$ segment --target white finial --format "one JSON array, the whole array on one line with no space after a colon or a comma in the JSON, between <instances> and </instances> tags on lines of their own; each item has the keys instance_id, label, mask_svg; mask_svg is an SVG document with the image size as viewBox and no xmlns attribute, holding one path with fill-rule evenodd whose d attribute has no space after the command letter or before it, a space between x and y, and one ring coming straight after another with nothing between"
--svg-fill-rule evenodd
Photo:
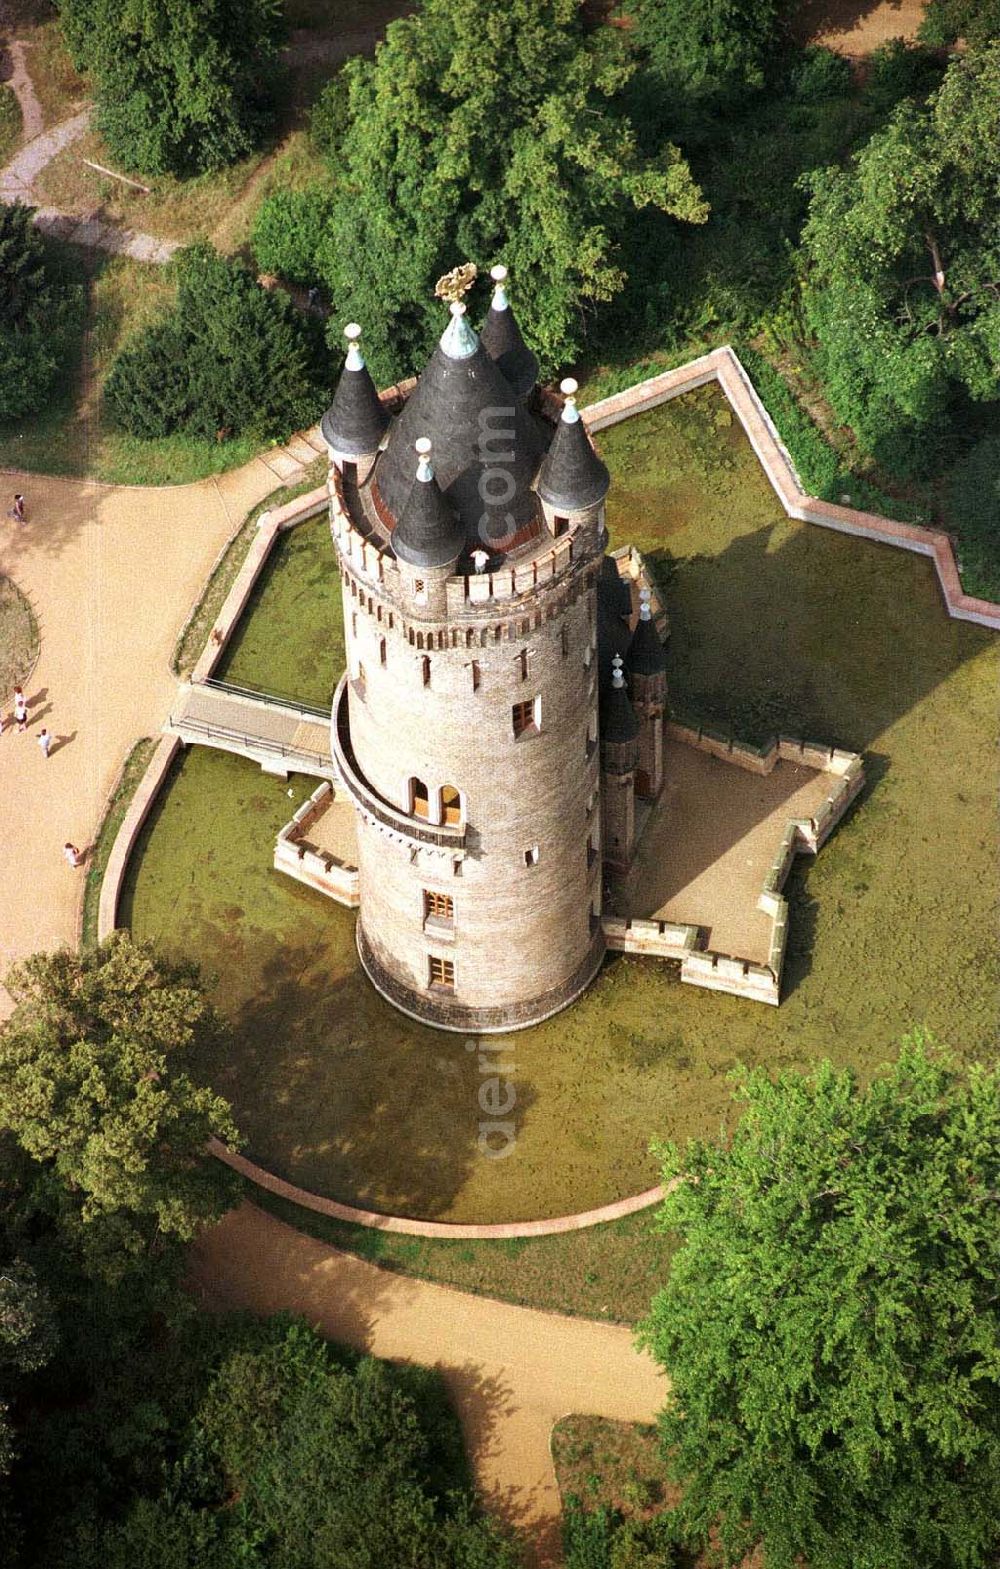
<instances>
[{"instance_id":1,"label":"white finial","mask_svg":"<svg viewBox=\"0 0 1000 1569\"><path fill-rule=\"evenodd\" d=\"M612 684L615 689L620 689L624 687L623 664L621 656L616 654L612 660L612 667L613 673L612 680Z\"/></svg>"},{"instance_id":2,"label":"white finial","mask_svg":"<svg viewBox=\"0 0 1000 1569\"><path fill-rule=\"evenodd\" d=\"M426 437L420 437L415 442L415 449L418 455L418 464L416 474L416 479L426 482L434 478L430 455L432 448L432 441Z\"/></svg>"},{"instance_id":3,"label":"white finial","mask_svg":"<svg viewBox=\"0 0 1000 1569\"><path fill-rule=\"evenodd\" d=\"M564 396L565 400L561 418L567 424L578 422L580 417L576 404L576 394L578 390L578 383L573 377L567 377L560 382L560 390Z\"/></svg>"},{"instance_id":4,"label":"white finial","mask_svg":"<svg viewBox=\"0 0 1000 1569\"><path fill-rule=\"evenodd\" d=\"M493 311L501 311L509 308L509 300L504 286L508 275L508 268L500 263L491 268L490 275L494 282L494 291L491 304Z\"/></svg>"},{"instance_id":5,"label":"white finial","mask_svg":"<svg viewBox=\"0 0 1000 1569\"><path fill-rule=\"evenodd\" d=\"M645 587L640 590L639 596L640 604L640 619L644 621L649 621L652 619L651 606L651 591Z\"/></svg>"},{"instance_id":6,"label":"white finial","mask_svg":"<svg viewBox=\"0 0 1000 1569\"><path fill-rule=\"evenodd\" d=\"M451 319L440 341L440 347L447 356L453 359L461 359L469 357L475 353L478 346L478 339L466 319L466 304L462 301L452 301L449 306Z\"/></svg>"},{"instance_id":7,"label":"white finial","mask_svg":"<svg viewBox=\"0 0 1000 1569\"><path fill-rule=\"evenodd\" d=\"M362 330L359 324L352 322L346 325L344 329L344 335L348 342L348 347L345 368L354 371L363 369L365 365L358 343Z\"/></svg>"}]
</instances>

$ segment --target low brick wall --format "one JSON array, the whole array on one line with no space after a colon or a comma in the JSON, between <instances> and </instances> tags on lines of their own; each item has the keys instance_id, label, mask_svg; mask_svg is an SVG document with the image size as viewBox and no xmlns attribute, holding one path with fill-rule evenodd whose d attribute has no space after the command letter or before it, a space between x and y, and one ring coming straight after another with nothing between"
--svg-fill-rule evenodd
<instances>
[{"instance_id":1,"label":"low brick wall","mask_svg":"<svg viewBox=\"0 0 1000 1569\"><path fill-rule=\"evenodd\" d=\"M132 848L178 750L182 744L179 737L167 734L159 743L134 795L114 841L102 881L98 909L98 941L102 941L115 930L121 888Z\"/></svg>"},{"instance_id":2,"label":"low brick wall","mask_svg":"<svg viewBox=\"0 0 1000 1569\"><path fill-rule=\"evenodd\" d=\"M592 404L581 411L589 430L600 431L638 413L645 412L698 387L716 380L736 414L782 506L790 517L922 554L933 560L949 616L1000 630L1000 604L970 596L963 591L951 540L944 533L810 497L804 491L792 461L764 405L734 350L728 345Z\"/></svg>"},{"instance_id":3,"label":"low brick wall","mask_svg":"<svg viewBox=\"0 0 1000 1569\"><path fill-rule=\"evenodd\" d=\"M775 856L763 880L756 907L773 920L766 966L704 948L702 927L677 923L605 916L602 925L609 950L681 962L681 978L684 982L778 1005L788 926L788 907L782 891L796 854L817 852L865 785L864 765L861 756L818 743L790 737L776 737L760 749L707 727L696 727L668 720L664 724L668 737L759 775L768 776L780 760L829 774L832 787L814 818L789 820Z\"/></svg>"},{"instance_id":4,"label":"low brick wall","mask_svg":"<svg viewBox=\"0 0 1000 1569\"><path fill-rule=\"evenodd\" d=\"M358 908L360 903L359 872L357 866L349 866L331 854L318 852L303 841L309 828L330 806L333 796L332 784L325 780L295 813L291 821L280 830L276 840L273 861L274 868L313 888L349 908Z\"/></svg>"},{"instance_id":5,"label":"low brick wall","mask_svg":"<svg viewBox=\"0 0 1000 1569\"><path fill-rule=\"evenodd\" d=\"M270 1172L213 1138L209 1142L209 1152L258 1186L301 1207L337 1220L371 1229L406 1235L447 1240L493 1240L536 1237L565 1233L620 1219L659 1203L666 1194L665 1186L658 1185L638 1194L580 1213L535 1221L471 1224L427 1221L366 1210L318 1195L302 1189Z\"/></svg>"}]
</instances>

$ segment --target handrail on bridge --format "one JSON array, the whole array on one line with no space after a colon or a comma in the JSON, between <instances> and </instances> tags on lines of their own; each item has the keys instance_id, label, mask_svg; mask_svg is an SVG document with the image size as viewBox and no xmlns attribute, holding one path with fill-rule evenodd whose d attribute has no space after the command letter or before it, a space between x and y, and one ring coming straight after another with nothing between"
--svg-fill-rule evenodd
<instances>
[{"instance_id":1,"label":"handrail on bridge","mask_svg":"<svg viewBox=\"0 0 1000 1569\"><path fill-rule=\"evenodd\" d=\"M191 684L192 691L204 688L248 699L265 705L329 723L331 709L290 701L268 692L244 687L213 677L209 677Z\"/></svg>"},{"instance_id":2,"label":"handrail on bridge","mask_svg":"<svg viewBox=\"0 0 1000 1569\"><path fill-rule=\"evenodd\" d=\"M176 717L171 714L166 727L174 733L181 734L187 731L210 738L224 739L240 743L249 751L264 751L290 758L302 758L322 764L331 771L334 764L329 753L302 746L287 745L271 738L248 734L227 727L185 716Z\"/></svg>"}]
</instances>

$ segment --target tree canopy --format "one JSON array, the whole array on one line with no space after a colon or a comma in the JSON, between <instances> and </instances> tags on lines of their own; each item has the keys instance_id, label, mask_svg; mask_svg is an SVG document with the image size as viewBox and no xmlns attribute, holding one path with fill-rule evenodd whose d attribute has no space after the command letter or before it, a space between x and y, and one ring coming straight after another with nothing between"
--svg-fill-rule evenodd
<instances>
[{"instance_id":1,"label":"tree canopy","mask_svg":"<svg viewBox=\"0 0 1000 1569\"><path fill-rule=\"evenodd\" d=\"M768 1569L976 1569L993 1561L1000 1512L1000 1070L973 1066L965 1076L917 1034L905 1042L895 1065L866 1088L827 1062L808 1076L753 1071L740 1079L741 1118L730 1140L663 1147L664 1180L674 1184L660 1211L660 1225L680 1237L667 1285L655 1299L641 1335L672 1381L671 1401L661 1420L662 1441L674 1475L684 1486L678 1517L689 1537L704 1544L716 1526L730 1563L759 1543Z\"/></svg>"},{"instance_id":2,"label":"tree canopy","mask_svg":"<svg viewBox=\"0 0 1000 1569\"><path fill-rule=\"evenodd\" d=\"M827 167L811 176L812 200L803 238L808 269L805 299L809 321L818 338L820 367L834 411L853 428L863 451L898 473L916 472L933 459L936 437L949 432L949 406L956 393L980 401L1000 395L1000 43L954 61L926 104L904 100L885 129L875 133L848 168Z\"/></svg>"},{"instance_id":3,"label":"tree canopy","mask_svg":"<svg viewBox=\"0 0 1000 1569\"><path fill-rule=\"evenodd\" d=\"M114 419L133 435L150 439L179 431L209 440L247 433L261 439L284 439L297 428L312 424L321 412L329 392L327 359L320 323L297 310L286 292L264 290L247 268L220 255L203 244L183 252L177 261L179 291L172 313L126 343L111 368L103 392Z\"/></svg>"},{"instance_id":4,"label":"tree canopy","mask_svg":"<svg viewBox=\"0 0 1000 1569\"><path fill-rule=\"evenodd\" d=\"M785 20L791 8L788 0L637 0L635 36L652 70L664 85L695 98L724 98L764 84L766 66L781 40Z\"/></svg>"},{"instance_id":5,"label":"tree canopy","mask_svg":"<svg viewBox=\"0 0 1000 1569\"><path fill-rule=\"evenodd\" d=\"M0 206L0 419L16 418L42 408L60 366L69 330L79 313L79 291L65 284L54 269L43 238L33 224L34 209L21 203Z\"/></svg>"},{"instance_id":6,"label":"tree canopy","mask_svg":"<svg viewBox=\"0 0 1000 1569\"><path fill-rule=\"evenodd\" d=\"M154 175L170 172L188 174L224 166L254 150L272 113L271 80L279 65L278 46L284 33L281 0L57 0L63 32L76 63L91 75L97 102L96 122L112 153L128 168Z\"/></svg>"},{"instance_id":7,"label":"tree canopy","mask_svg":"<svg viewBox=\"0 0 1000 1569\"><path fill-rule=\"evenodd\" d=\"M78 955L65 950L34 956L12 969L6 983L17 1007L0 1031L0 1120L30 1159L47 1171L62 1197L62 1210L75 1214L84 1230L91 1228L109 1272L120 1273L131 1255L144 1253L156 1237L190 1239L201 1225L220 1216L232 1204L236 1188L231 1175L204 1153L209 1137L239 1142L227 1102L191 1078L186 1061L221 1030L193 969L158 957L149 944L134 944L122 933L90 953Z\"/></svg>"},{"instance_id":8,"label":"tree canopy","mask_svg":"<svg viewBox=\"0 0 1000 1569\"><path fill-rule=\"evenodd\" d=\"M516 0L498 8L491 0L427 0L416 15L392 23L374 61L350 59L314 115L314 129L329 152L334 183L332 209L314 264L332 299L339 323L352 317L364 324L367 356L378 380L390 380L419 366L442 329L442 317L432 292L436 278L458 263L504 261L511 269L522 327L547 368L569 361L580 345L584 312L622 289L625 279L617 259L617 236L630 208L652 205L688 222L702 222L708 212L683 157L671 144L648 160L639 155L632 126L611 103L633 70L621 34L610 27L584 32L576 0Z\"/></svg>"}]
</instances>

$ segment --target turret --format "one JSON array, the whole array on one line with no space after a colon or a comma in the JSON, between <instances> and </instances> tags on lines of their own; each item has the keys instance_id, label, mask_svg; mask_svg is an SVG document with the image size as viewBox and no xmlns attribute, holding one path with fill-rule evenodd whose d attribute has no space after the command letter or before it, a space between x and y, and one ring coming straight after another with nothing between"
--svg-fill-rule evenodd
<instances>
[{"instance_id":1,"label":"turret","mask_svg":"<svg viewBox=\"0 0 1000 1569\"><path fill-rule=\"evenodd\" d=\"M348 343L346 361L331 405L322 418L321 431L328 448L331 460L342 472L355 475L359 483L364 481L371 469L389 424L389 415L382 404L359 347L361 328L357 323L349 323L343 331Z\"/></svg>"},{"instance_id":2,"label":"turret","mask_svg":"<svg viewBox=\"0 0 1000 1569\"><path fill-rule=\"evenodd\" d=\"M615 655L612 661L612 680L602 697L600 705L600 739L601 745L603 852L605 863L619 871L627 870L634 846L635 832L634 787L640 731L640 724L626 690L621 656Z\"/></svg>"},{"instance_id":3,"label":"turret","mask_svg":"<svg viewBox=\"0 0 1000 1569\"><path fill-rule=\"evenodd\" d=\"M480 336L484 348L503 374L516 398L524 402L534 389L538 372L538 359L525 343L507 295L506 286L508 271L504 265L496 265L491 270L491 277L494 281L493 297Z\"/></svg>"},{"instance_id":4,"label":"turret","mask_svg":"<svg viewBox=\"0 0 1000 1569\"><path fill-rule=\"evenodd\" d=\"M663 786L663 727L666 699L666 654L652 617L649 589L641 589L640 594L640 610L639 619L627 652L626 663L633 705L638 717L640 728L635 789L640 798L656 799Z\"/></svg>"},{"instance_id":5,"label":"turret","mask_svg":"<svg viewBox=\"0 0 1000 1569\"><path fill-rule=\"evenodd\" d=\"M426 606L431 613L444 613L446 604L445 583L454 570L465 545L465 532L454 510L444 497L436 480L431 460L432 442L423 436L414 443L418 458L415 479L392 537L393 550L400 565L400 574L412 595L415 606Z\"/></svg>"},{"instance_id":6,"label":"turret","mask_svg":"<svg viewBox=\"0 0 1000 1569\"><path fill-rule=\"evenodd\" d=\"M576 403L578 384L573 378L566 378L559 384L565 400L563 410L549 449L539 471L536 488L549 529L555 536L564 533L571 525L595 527L599 538L604 534L604 502L610 483L608 470L597 454L583 424Z\"/></svg>"}]
</instances>

